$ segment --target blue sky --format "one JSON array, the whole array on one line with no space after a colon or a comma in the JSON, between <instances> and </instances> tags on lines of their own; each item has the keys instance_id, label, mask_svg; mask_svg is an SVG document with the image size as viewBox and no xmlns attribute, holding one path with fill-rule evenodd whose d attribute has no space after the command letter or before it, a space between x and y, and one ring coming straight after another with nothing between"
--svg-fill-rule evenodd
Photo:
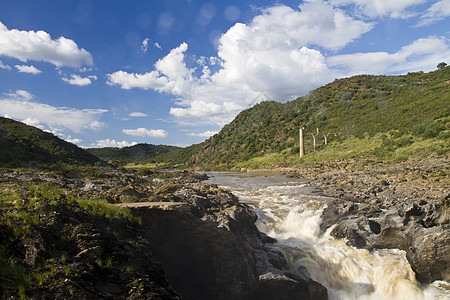
<instances>
[{"instance_id":1,"label":"blue sky","mask_svg":"<svg viewBox=\"0 0 450 300\"><path fill-rule=\"evenodd\" d=\"M442 61L450 63L450 0L395 0L220 1L180 0L158 1L122 1L118 0L48 1L0 0L0 114L43 129L83 147L126 146L136 143L164 144L182 146L199 143L218 131L241 111L266 99L287 102L335 79L358 74L404 74L411 71L432 71Z\"/></svg>"}]
</instances>

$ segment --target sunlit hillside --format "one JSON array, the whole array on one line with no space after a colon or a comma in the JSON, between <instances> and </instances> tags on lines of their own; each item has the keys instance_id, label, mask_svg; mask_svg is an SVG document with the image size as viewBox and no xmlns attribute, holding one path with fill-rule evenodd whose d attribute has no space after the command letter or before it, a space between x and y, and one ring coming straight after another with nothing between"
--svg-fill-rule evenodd
<instances>
[{"instance_id":1,"label":"sunlit hillside","mask_svg":"<svg viewBox=\"0 0 450 300\"><path fill-rule=\"evenodd\" d=\"M241 113L218 133L202 144L201 150L191 159L191 164L202 167L225 168L240 166L259 167L263 165L270 166L282 165L287 166L307 161L329 160L352 157L372 156L384 159L405 159L409 156L434 154L439 155L447 155L449 149L450 125L450 67L428 73L418 72L399 76L375 76L363 75L337 80L313 91L308 95L284 104L276 102L263 102ZM305 128L305 158L299 159L299 127ZM313 134L316 138L316 152L313 148ZM324 145L325 134L328 144Z\"/></svg>"}]
</instances>

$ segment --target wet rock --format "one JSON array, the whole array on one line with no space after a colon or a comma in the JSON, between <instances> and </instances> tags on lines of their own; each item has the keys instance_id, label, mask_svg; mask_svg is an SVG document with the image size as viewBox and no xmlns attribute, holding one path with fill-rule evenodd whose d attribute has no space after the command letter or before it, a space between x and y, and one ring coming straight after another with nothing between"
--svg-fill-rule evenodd
<instances>
[{"instance_id":1,"label":"wet rock","mask_svg":"<svg viewBox=\"0 0 450 300\"><path fill-rule=\"evenodd\" d=\"M278 299L281 300L323 300L328 299L327 289L316 282L304 280L300 278L295 278L289 277L283 274L271 273L267 273L259 277L259 286L256 292L252 295L251 299L266 300Z\"/></svg>"},{"instance_id":2,"label":"wet rock","mask_svg":"<svg viewBox=\"0 0 450 300\"><path fill-rule=\"evenodd\" d=\"M408 231L414 238L410 247L407 252L407 256L412 268L415 272L418 280L425 283L430 283L436 280L450 280L450 259L449 255L450 251L450 226L446 225L441 227L437 226L430 228L424 228L416 224L409 226Z\"/></svg>"},{"instance_id":3,"label":"wet rock","mask_svg":"<svg viewBox=\"0 0 450 300\"><path fill-rule=\"evenodd\" d=\"M410 242L405 234L401 229L394 227L384 227L380 234L377 237L375 244L375 248L386 249L396 249L405 250L405 251L409 248Z\"/></svg>"}]
</instances>

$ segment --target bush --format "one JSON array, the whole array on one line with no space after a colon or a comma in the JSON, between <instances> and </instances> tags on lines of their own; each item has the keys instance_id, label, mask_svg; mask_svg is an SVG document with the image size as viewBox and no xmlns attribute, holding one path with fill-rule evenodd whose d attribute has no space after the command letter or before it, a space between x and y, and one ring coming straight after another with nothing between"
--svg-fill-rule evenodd
<instances>
[{"instance_id":1,"label":"bush","mask_svg":"<svg viewBox=\"0 0 450 300\"><path fill-rule=\"evenodd\" d=\"M421 136L426 139L438 137L437 136L446 128L436 121L430 120L425 120L425 121L419 124L417 124L411 129L411 133L416 136Z\"/></svg>"}]
</instances>

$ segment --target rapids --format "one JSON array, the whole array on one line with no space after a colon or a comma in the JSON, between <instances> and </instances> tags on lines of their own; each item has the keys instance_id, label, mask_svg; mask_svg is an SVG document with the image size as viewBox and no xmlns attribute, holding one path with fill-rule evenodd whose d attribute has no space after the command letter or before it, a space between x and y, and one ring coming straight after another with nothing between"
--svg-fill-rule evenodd
<instances>
[{"instance_id":1,"label":"rapids","mask_svg":"<svg viewBox=\"0 0 450 300\"><path fill-rule=\"evenodd\" d=\"M450 286L447 282L437 281L427 286L422 286L415 280L415 275L408 262L404 251L383 249L372 251L352 247L347 245L345 240L334 239L329 233L333 227L329 228L326 232L321 232L320 226L322 212L333 199L319 195L315 189L306 185L304 181L279 175L236 173L228 172L209 172L210 179L206 182L217 184L231 191L243 202L251 206L258 215L257 228L277 240L276 246L280 248L288 261L288 265L291 271L305 274L323 285L328 289L329 299L343 300L350 299L369 299L373 300L402 299L412 300L419 299L429 300L434 299L450 299Z\"/></svg>"}]
</instances>

